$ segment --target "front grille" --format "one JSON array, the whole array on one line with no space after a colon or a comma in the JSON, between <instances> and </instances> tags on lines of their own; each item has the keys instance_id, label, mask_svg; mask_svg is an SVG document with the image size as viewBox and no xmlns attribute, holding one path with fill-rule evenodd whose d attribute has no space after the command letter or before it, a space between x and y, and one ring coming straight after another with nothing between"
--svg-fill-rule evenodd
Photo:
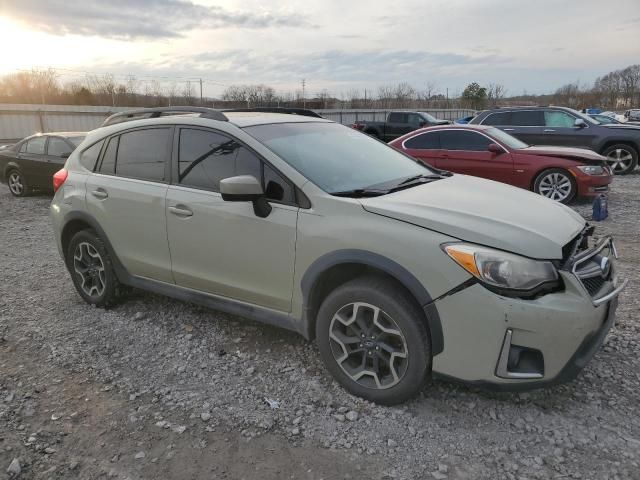
<instances>
[{"instance_id":1,"label":"front grille","mask_svg":"<svg viewBox=\"0 0 640 480\"><path fill-rule=\"evenodd\" d=\"M600 291L605 284L607 280L601 276L593 277L588 278L580 279L590 296L593 297Z\"/></svg>"}]
</instances>

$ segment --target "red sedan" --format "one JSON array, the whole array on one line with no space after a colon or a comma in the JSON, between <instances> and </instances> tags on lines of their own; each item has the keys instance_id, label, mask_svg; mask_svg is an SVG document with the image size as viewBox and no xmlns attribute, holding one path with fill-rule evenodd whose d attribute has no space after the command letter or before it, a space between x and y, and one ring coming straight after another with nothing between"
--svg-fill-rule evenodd
<instances>
[{"instance_id":1,"label":"red sedan","mask_svg":"<svg viewBox=\"0 0 640 480\"><path fill-rule=\"evenodd\" d=\"M603 156L587 149L550 146L530 146L497 128L477 125L451 125L433 127L417 130L392 141L390 145L436 168L490 179L530 190L562 203L568 203L575 197L591 197L608 192L613 175Z\"/></svg>"}]
</instances>

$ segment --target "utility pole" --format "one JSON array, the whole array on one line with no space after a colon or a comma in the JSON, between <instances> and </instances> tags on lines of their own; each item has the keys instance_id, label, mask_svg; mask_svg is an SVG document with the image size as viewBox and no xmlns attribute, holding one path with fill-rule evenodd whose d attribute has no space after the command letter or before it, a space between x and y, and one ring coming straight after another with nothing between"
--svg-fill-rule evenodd
<instances>
[{"instance_id":1,"label":"utility pole","mask_svg":"<svg viewBox=\"0 0 640 480\"><path fill-rule=\"evenodd\" d=\"M202 107L203 103L203 82L202 78L199 79L200 89L200 104Z\"/></svg>"},{"instance_id":2,"label":"utility pole","mask_svg":"<svg viewBox=\"0 0 640 480\"><path fill-rule=\"evenodd\" d=\"M306 108L306 106L305 91L306 81L303 77L302 82L302 94L303 104L303 108Z\"/></svg>"},{"instance_id":3,"label":"utility pole","mask_svg":"<svg viewBox=\"0 0 640 480\"><path fill-rule=\"evenodd\" d=\"M449 106L449 101L448 88L446 88L446 107L448 110Z\"/></svg>"}]
</instances>

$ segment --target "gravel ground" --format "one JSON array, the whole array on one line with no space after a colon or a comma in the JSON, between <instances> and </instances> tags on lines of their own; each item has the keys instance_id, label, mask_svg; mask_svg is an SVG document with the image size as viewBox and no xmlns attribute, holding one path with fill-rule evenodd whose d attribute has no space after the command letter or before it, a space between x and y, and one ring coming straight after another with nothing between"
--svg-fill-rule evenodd
<instances>
[{"instance_id":1,"label":"gravel ground","mask_svg":"<svg viewBox=\"0 0 640 480\"><path fill-rule=\"evenodd\" d=\"M621 297L617 322L605 345L575 382L545 390L518 394L495 394L437 381L428 384L420 397L400 407L380 407L346 394L323 370L316 347L291 333L155 295L135 291L126 302L109 312L87 306L77 295L55 247L49 222L47 196L13 199L4 185L0 190L0 479L103 479L289 478L446 479L640 479L640 383L639 300L633 289L640 284L640 173L616 179L610 199L610 218L598 224L598 229L615 235L621 259L620 268L633 282ZM574 206L584 216L590 215L589 203Z\"/></svg>"}]
</instances>

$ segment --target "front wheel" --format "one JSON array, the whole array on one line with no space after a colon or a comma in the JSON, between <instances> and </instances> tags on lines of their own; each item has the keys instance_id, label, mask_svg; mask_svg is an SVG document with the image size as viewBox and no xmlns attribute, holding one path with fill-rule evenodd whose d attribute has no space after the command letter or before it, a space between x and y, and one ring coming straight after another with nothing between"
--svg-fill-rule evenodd
<instances>
[{"instance_id":1,"label":"front wheel","mask_svg":"<svg viewBox=\"0 0 640 480\"><path fill-rule=\"evenodd\" d=\"M423 313L406 291L390 280L372 276L359 278L346 283L329 294L320 307L316 324L316 337L321 356L326 367L338 382L351 393L380 404L391 405L401 403L417 394L424 384L431 368L431 357L430 340Z\"/></svg>"},{"instance_id":2,"label":"front wheel","mask_svg":"<svg viewBox=\"0 0 640 480\"><path fill-rule=\"evenodd\" d=\"M625 175L632 172L638 164L638 152L633 148L624 144L617 144L609 147L603 151L602 155L606 157L607 162L615 174Z\"/></svg>"},{"instance_id":3,"label":"front wheel","mask_svg":"<svg viewBox=\"0 0 640 480\"><path fill-rule=\"evenodd\" d=\"M571 174L565 170L557 168L553 168L541 172L536 178L534 185L534 192L546 197L564 204L568 203L576 196L577 190L577 186L575 181Z\"/></svg>"}]
</instances>

